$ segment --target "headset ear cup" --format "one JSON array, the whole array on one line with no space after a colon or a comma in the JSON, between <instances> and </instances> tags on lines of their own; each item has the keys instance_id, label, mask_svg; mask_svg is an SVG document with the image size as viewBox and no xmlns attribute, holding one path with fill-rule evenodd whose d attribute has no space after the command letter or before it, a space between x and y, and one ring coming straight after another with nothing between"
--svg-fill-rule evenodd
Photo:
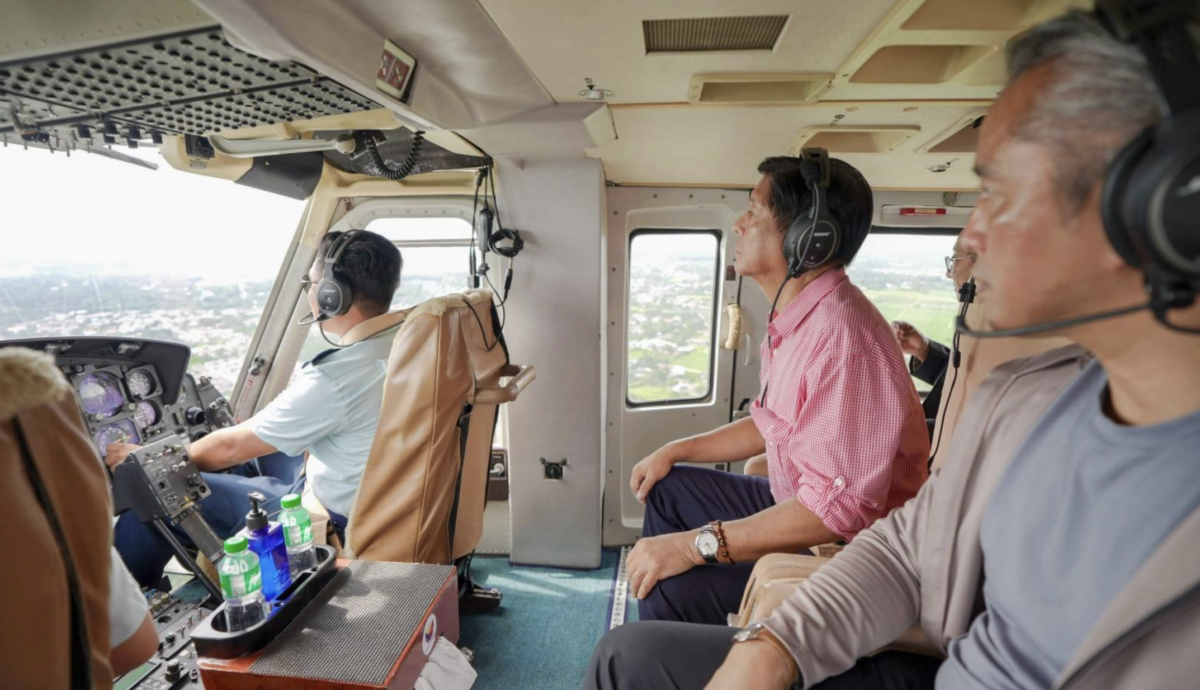
<instances>
[{"instance_id":1,"label":"headset ear cup","mask_svg":"<svg viewBox=\"0 0 1200 690\"><path fill-rule=\"evenodd\" d=\"M1135 211L1128 206L1130 184L1153 140L1153 128L1148 128L1133 139L1120 151L1109 166L1101 196L1101 214L1106 236L1116 252L1133 268L1143 268L1144 260L1137 249L1131 236L1133 231L1129 226L1129 220Z\"/></svg>"},{"instance_id":2,"label":"headset ear cup","mask_svg":"<svg viewBox=\"0 0 1200 690\"><path fill-rule=\"evenodd\" d=\"M317 287L317 301L319 310L322 317L331 318L342 315L348 312L353 298L347 285L336 279L324 279Z\"/></svg>"},{"instance_id":3,"label":"headset ear cup","mask_svg":"<svg viewBox=\"0 0 1200 690\"><path fill-rule=\"evenodd\" d=\"M802 253L808 232L811 228L811 222L807 217L802 215L793 222L785 234L783 244L783 252L787 265L788 275L794 279L804 271L804 257Z\"/></svg>"}]
</instances>

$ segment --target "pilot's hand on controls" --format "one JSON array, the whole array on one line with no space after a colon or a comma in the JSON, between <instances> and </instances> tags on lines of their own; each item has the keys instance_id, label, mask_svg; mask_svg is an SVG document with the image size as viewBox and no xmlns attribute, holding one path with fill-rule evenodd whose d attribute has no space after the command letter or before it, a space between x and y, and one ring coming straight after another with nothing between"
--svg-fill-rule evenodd
<instances>
[{"instance_id":1,"label":"pilot's hand on controls","mask_svg":"<svg viewBox=\"0 0 1200 690\"><path fill-rule=\"evenodd\" d=\"M915 358L920 361L924 361L928 355L929 347L929 341L916 327L905 321L896 321L891 324L895 336L899 342L902 352Z\"/></svg>"},{"instance_id":2,"label":"pilot's hand on controls","mask_svg":"<svg viewBox=\"0 0 1200 690\"><path fill-rule=\"evenodd\" d=\"M115 466L124 460L131 453L139 449L139 445L124 443L114 443L107 446L106 451L105 462L110 468Z\"/></svg>"},{"instance_id":3,"label":"pilot's hand on controls","mask_svg":"<svg viewBox=\"0 0 1200 690\"><path fill-rule=\"evenodd\" d=\"M644 505L652 487L669 473L674 465L681 460L673 444L668 444L637 463L633 469L630 484L631 490L638 500Z\"/></svg>"},{"instance_id":4,"label":"pilot's hand on controls","mask_svg":"<svg viewBox=\"0 0 1200 690\"><path fill-rule=\"evenodd\" d=\"M631 595L638 599L645 599L658 582L686 572L696 566L698 555L694 546L696 531L691 531L643 538L639 539L627 557L626 566Z\"/></svg>"}]
</instances>

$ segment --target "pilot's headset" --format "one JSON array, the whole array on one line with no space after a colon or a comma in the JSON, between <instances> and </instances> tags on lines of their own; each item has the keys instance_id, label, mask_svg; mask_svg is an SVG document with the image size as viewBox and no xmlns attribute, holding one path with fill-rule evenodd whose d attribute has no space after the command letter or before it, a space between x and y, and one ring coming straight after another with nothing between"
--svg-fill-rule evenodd
<instances>
[{"instance_id":1,"label":"pilot's headset","mask_svg":"<svg viewBox=\"0 0 1200 690\"><path fill-rule=\"evenodd\" d=\"M317 286L317 303L319 311L316 321L322 321L346 314L349 310L353 301L353 291L350 285L338 276L336 272L339 268L341 259L349 246L361 232L360 230L350 230L338 236L330 246L325 257L321 280Z\"/></svg>"},{"instance_id":2,"label":"pilot's headset","mask_svg":"<svg viewBox=\"0 0 1200 690\"><path fill-rule=\"evenodd\" d=\"M823 148L806 148L801 151L801 174L811 194L812 202L808 213L799 215L789 227L784 238L783 251L788 264L788 276L793 279L806 271L819 267L836 257L841 243L841 230L838 222L828 207L827 191L830 183L830 161L827 150Z\"/></svg>"},{"instance_id":3,"label":"pilot's headset","mask_svg":"<svg viewBox=\"0 0 1200 690\"><path fill-rule=\"evenodd\" d=\"M1150 306L1160 323L1180 331L1200 332L1168 323L1166 311L1191 306L1200 294L1200 178L1200 59L1189 33L1189 25L1197 20L1196 2L1163 0L1135 3L1122 0L1098 0L1096 11L1102 23L1120 40L1136 44L1143 54L1161 96L1164 118L1138 135L1112 160L1104 185L1101 206L1104 226L1109 241L1126 262L1145 273L1150 295Z\"/></svg>"}]
</instances>

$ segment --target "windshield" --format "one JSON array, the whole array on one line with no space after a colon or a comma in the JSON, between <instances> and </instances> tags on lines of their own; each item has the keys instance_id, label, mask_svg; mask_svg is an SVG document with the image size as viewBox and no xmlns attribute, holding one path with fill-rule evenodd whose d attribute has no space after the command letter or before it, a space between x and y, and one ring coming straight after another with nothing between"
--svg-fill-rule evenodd
<instances>
[{"instance_id":1,"label":"windshield","mask_svg":"<svg viewBox=\"0 0 1200 690\"><path fill-rule=\"evenodd\" d=\"M303 210L304 202L172 169L152 150L139 155L160 164L157 172L80 152L68 158L62 154L11 146L0 149L0 185L8 201L0 263L0 339L79 335L116 335L162 339L184 343L192 348L191 372L211 377L219 390L230 395L272 285Z\"/></svg>"}]
</instances>

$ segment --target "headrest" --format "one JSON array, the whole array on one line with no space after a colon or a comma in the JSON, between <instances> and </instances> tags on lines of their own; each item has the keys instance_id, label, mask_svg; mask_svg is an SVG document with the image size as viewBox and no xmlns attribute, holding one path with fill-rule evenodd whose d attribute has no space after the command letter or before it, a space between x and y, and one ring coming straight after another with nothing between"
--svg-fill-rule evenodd
<instances>
[{"instance_id":1,"label":"headrest","mask_svg":"<svg viewBox=\"0 0 1200 690\"><path fill-rule=\"evenodd\" d=\"M347 346L366 340L400 324L408 317L410 310L403 310L382 314L365 320L352 327L340 340L340 345Z\"/></svg>"},{"instance_id":2,"label":"headrest","mask_svg":"<svg viewBox=\"0 0 1200 690\"><path fill-rule=\"evenodd\" d=\"M22 347L0 348L0 381L4 382L0 390L0 422L8 421L24 410L62 400L71 395L71 388L55 364L53 357L37 351Z\"/></svg>"},{"instance_id":3,"label":"headrest","mask_svg":"<svg viewBox=\"0 0 1200 690\"><path fill-rule=\"evenodd\" d=\"M471 306L478 308L482 305L491 305L493 298L493 292L483 289L473 289L460 294L452 294L441 297L433 298L422 303L413 309L409 315L409 319L424 314L430 314L434 316L440 316L451 308Z\"/></svg>"}]
</instances>

